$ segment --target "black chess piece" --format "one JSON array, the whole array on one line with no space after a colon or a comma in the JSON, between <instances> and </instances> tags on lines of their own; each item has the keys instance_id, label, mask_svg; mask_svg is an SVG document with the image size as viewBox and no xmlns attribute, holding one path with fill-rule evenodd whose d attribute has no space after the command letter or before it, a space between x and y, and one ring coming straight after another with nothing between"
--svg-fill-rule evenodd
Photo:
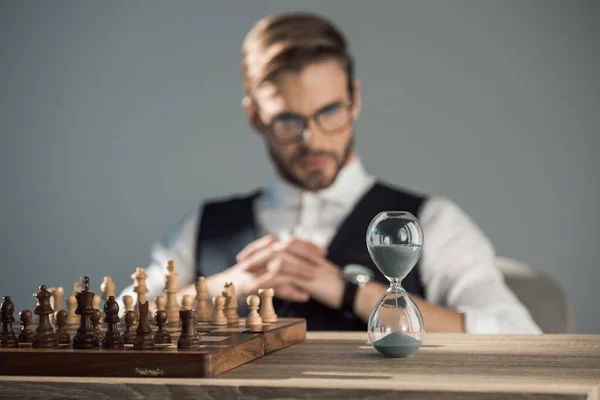
<instances>
[{"instance_id":1,"label":"black chess piece","mask_svg":"<svg viewBox=\"0 0 600 400\"><path fill-rule=\"evenodd\" d=\"M13 322L15 321L14 314L14 305L11 300L10 296L4 296L2 303L0 306L0 319L1 323L0 338L0 347L5 348L15 348L19 347L19 343L16 335L13 330Z\"/></svg>"},{"instance_id":2,"label":"black chess piece","mask_svg":"<svg viewBox=\"0 0 600 400\"><path fill-rule=\"evenodd\" d=\"M198 350L200 343L200 336L196 332L195 325L196 315L196 311L193 309L181 309L179 313L181 324L181 331L180 336L177 342L177 348L180 350Z\"/></svg>"},{"instance_id":3,"label":"black chess piece","mask_svg":"<svg viewBox=\"0 0 600 400\"><path fill-rule=\"evenodd\" d=\"M125 329L123 334L124 344L133 344L135 339L136 333L134 329L135 319L135 314L133 310L129 310L125 312L124 320L125 322Z\"/></svg>"},{"instance_id":4,"label":"black chess piece","mask_svg":"<svg viewBox=\"0 0 600 400\"><path fill-rule=\"evenodd\" d=\"M92 325L98 339L99 343L101 343L103 339L104 334L103 333L99 326L102 315L101 311L98 309L94 309L94 311L91 317Z\"/></svg>"},{"instance_id":5,"label":"black chess piece","mask_svg":"<svg viewBox=\"0 0 600 400\"><path fill-rule=\"evenodd\" d=\"M27 309L24 309L19 312L20 323L22 327L17 340L21 343L32 343L34 334L30 327L31 319L32 319L32 315L31 311Z\"/></svg>"},{"instance_id":6,"label":"black chess piece","mask_svg":"<svg viewBox=\"0 0 600 400\"><path fill-rule=\"evenodd\" d=\"M133 348L137 350L147 350L154 349L155 345L152 333L151 327L148 320L148 301L142 304L138 302L139 316L139 323L137 328L136 333L135 339L133 344Z\"/></svg>"},{"instance_id":7,"label":"black chess piece","mask_svg":"<svg viewBox=\"0 0 600 400\"><path fill-rule=\"evenodd\" d=\"M92 315L94 314L93 301L95 293L89 291L90 286L88 277L82 277L80 285L81 291L75 294L77 302L76 314L80 315L80 324L73 339L73 349L84 349L99 348L99 342L98 337L92 323Z\"/></svg>"},{"instance_id":8,"label":"black chess piece","mask_svg":"<svg viewBox=\"0 0 600 400\"><path fill-rule=\"evenodd\" d=\"M70 336L66 328L66 324L68 315L66 310L60 309L55 312L54 315L56 329L56 333L58 337L58 341L59 345L61 344L65 344L69 345L71 341Z\"/></svg>"},{"instance_id":9,"label":"black chess piece","mask_svg":"<svg viewBox=\"0 0 600 400\"><path fill-rule=\"evenodd\" d=\"M124 339L118 331L118 324L120 320L118 315L119 311L119 306L114 296L109 296L104 306L105 320L108 326L106 333L102 341L102 347L106 349L120 349L124 348Z\"/></svg>"},{"instance_id":10,"label":"black chess piece","mask_svg":"<svg viewBox=\"0 0 600 400\"><path fill-rule=\"evenodd\" d=\"M50 298L52 297L52 293L48 291L46 285L40 285L38 291L33 295L37 300L37 305L33 312L39 316L39 320L37 328L32 341L32 347L39 348L52 348L58 346L58 338L50 322L50 314L54 313L50 303Z\"/></svg>"},{"instance_id":11,"label":"black chess piece","mask_svg":"<svg viewBox=\"0 0 600 400\"><path fill-rule=\"evenodd\" d=\"M165 310L157 310L154 315L155 321L158 328L154 336L154 342L158 344L164 344L171 343L171 336L169 332L166 327L167 323L168 315Z\"/></svg>"}]
</instances>

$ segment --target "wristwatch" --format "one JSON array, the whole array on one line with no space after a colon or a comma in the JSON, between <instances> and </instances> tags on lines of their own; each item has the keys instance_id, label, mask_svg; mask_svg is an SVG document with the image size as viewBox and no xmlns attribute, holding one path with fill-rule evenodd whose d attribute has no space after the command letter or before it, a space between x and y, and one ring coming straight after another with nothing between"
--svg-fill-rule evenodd
<instances>
[{"instance_id":1,"label":"wristwatch","mask_svg":"<svg viewBox=\"0 0 600 400\"><path fill-rule=\"evenodd\" d=\"M345 282L342 300L341 311L347 313L354 314L354 304L357 292L360 287L362 287L373 278L373 271L368 268L361 265L353 264L347 264L342 271L341 276Z\"/></svg>"}]
</instances>

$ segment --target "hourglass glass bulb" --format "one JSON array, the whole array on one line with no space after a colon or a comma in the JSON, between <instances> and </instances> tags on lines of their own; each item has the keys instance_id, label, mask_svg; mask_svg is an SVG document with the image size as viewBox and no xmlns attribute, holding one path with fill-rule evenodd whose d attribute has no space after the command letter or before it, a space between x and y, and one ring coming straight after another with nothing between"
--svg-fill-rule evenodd
<instances>
[{"instance_id":1,"label":"hourglass glass bulb","mask_svg":"<svg viewBox=\"0 0 600 400\"><path fill-rule=\"evenodd\" d=\"M425 329L422 315L418 307L411 297L401 286L401 282L415 266L420 256L423 243L423 236L421 227L415 216L407 212L382 212L373 219L367 230L367 245L369 253L373 261L382 273L390 282L390 287L378 302L371 315L368 322L368 331L370 342L379 353L387 357L407 357L417 351L421 344Z\"/></svg>"},{"instance_id":2,"label":"hourglass glass bulb","mask_svg":"<svg viewBox=\"0 0 600 400\"><path fill-rule=\"evenodd\" d=\"M388 280L402 281L414 267L421 256L423 241L422 229L415 216L407 212L381 212L373 219L367 230L367 247L370 255L376 265Z\"/></svg>"}]
</instances>

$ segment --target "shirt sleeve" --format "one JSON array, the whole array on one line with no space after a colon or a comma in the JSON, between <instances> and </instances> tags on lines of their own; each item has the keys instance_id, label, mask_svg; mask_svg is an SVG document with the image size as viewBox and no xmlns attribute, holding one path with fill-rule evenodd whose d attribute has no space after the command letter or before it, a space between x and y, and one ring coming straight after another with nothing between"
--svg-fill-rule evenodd
<instances>
[{"instance_id":1,"label":"shirt sleeve","mask_svg":"<svg viewBox=\"0 0 600 400\"><path fill-rule=\"evenodd\" d=\"M444 197L432 197L423 206L420 221L423 229L424 243L420 267L421 278L425 289L427 301L436 304L441 304L454 309L463 314L466 333L488 333L511 334L523 333L540 334L541 330L534 321L529 312L505 283L502 273L497 266L494 248L487 237L466 214L454 203Z\"/></svg>"},{"instance_id":2,"label":"shirt sleeve","mask_svg":"<svg viewBox=\"0 0 600 400\"><path fill-rule=\"evenodd\" d=\"M146 282L148 292L146 296L148 301L153 301L158 295L164 295L165 281L164 277L167 272L167 262L172 259L175 263L176 271L179 275L179 289L194 283L196 274L195 268L196 264L195 259L195 247L198 230L198 212L188 214L159 242L155 243L151 251L150 264L144 269L147 275ZM124 309L124 305L122 299L124 295L129 295L136 299L137 295L133 290L133 282L122 290L117 299L121 313Z\"/></svg>"}]
</instances>

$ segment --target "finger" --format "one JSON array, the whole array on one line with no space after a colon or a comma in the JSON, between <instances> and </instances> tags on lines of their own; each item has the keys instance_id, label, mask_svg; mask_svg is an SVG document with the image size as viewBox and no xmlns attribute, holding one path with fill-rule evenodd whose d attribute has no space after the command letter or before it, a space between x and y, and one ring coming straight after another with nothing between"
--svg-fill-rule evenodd
<instances>
[{"instance_id":1,"label":"finger","mask_svg":"<svg viewBox=\"0 0 600 400\"><path fill-rule=\"evenodd\" d=\"M256 280L256 287L270 287L274 288L275 295L280 298L287 300L301 302L307 301L310 297L308 293L298 287L298 286L295 282L294 278L288 275L277 274L269 270L269 272Z\"/></svg>"},{"instance_id":2,"label":"finger","mask_svg":"<svg viewBox=\"0 0 600 400\"><path fill-rule=\"evenodd\" d=\"M306 292L293 286L287 285L282 285L274 288L274 293L278 298L289 301L302 303L310 300L310 295Z\"/></svg>"},{"instance_id":3,"label":"finger","mask_svg":"<svg viewBox=\"0 0 600 400\"><path fill-rule=\"evenodd\" d=\"M266 265L274 256L276 254L273 246L269 246L264 248L260 249L255 252L250 256L239 263L242 270L246 272L255 273L266 268Z\"/></svg>"},{"instance_id":4,"label":"finger","mask_svg":"<svg viewBox=\"0 0 600 400\"><path fill-rule=\"evenodd\" d=\"M306 261L290 253L278 253L274 259L268 262L266 268L276 274L282 274L291 276L292 278L304 280L311 280L317 277L317 271L315 264Z\"/></svg>"},{"instance_id":5,"label":"finger","mask_svg":"<svg viewBox=\"0 0 600 400\"><path fill-rule=\"evenodd\" d=\"M266 235L250 243L243 248L236 256L236 261L240 262L244 259L250 256L257 251L266 247L276 242L278 240L274 236L270 235Z\"/></svg>"},{"instance_id":6,"label":"finger","mask_svg":"<svg viewBox=\"0 0 600 400\"><path fill-rule=\"evenodd\" d=\"M323 262L326 250L321 248L317 246L312 243L304 241L295 238L284 242L280 242L273 245L276 250L290 253L302 258L310 262L315 263L319 263Z\"/></svg>"}]
</instances>

